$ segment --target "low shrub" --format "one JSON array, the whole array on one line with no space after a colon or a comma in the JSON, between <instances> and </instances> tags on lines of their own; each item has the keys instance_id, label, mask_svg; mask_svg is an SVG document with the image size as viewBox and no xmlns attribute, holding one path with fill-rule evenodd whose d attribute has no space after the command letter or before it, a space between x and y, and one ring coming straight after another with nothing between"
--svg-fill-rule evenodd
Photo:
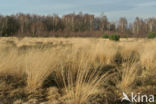
<instances>
[{"instance_id":1,"label":"low shrub","mask_svg":"<svg viewBox=\"0 0 156 104\"><path fill-rule=\"evenodd\" d=\"M109 39L115 41L119 41L120 40L120 36L118 35L114 34L110 36L109 35Z\"/></svg>"},{"instance_id":2,"label":"low shrub","mask_svg":"<svg viewBox=\"0 0 156 104\"><path fill-rule=\"evenodd\" d=\"M105 34L101 37L106 39L109 38L109 35Z\"/></svg>"},{"instance_id":3,"label":"low shrub","mask_svg":"<svg viewBox=\"0 0 156 104\"><path fill-rule=\"evenodd\" d=\"M150 32L147 37L150 39L155 38L156 36L156 34L154 32Z\"/></svg>"},{"instance_id":4,"label":"low shrub","mask_svg":"<svg viewBox=\"0 0 156 104\"><path fill-rule=\"evenodd\" d=\"M8 37L8 34L2 34L3 37Z\"/></svg>"}]
</instances>

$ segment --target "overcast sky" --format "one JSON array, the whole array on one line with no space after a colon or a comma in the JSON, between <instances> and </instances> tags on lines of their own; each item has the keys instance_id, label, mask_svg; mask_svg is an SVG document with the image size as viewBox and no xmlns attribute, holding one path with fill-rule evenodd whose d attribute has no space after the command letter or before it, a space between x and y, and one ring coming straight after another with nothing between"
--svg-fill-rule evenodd
<instances>
[{"instance_id":1,"label":"overcast sky","mask_svg":"<svg viewBox=\"0 0 156 104\"><path fill-rule=\"evenodd\" d=\"M134 19L137 16L144 18L151 17L156 17L156 0L0 0L0 14L5 15L15 14L20 12L25 13L37 14L42 15L51 15L55 13L61 15L69 13L73 13L73 12L77 13L81 11L84 13L91 13L97 15L95 16L100 16L101 13L103 13L107 16L108 16L110 20L116 20L120 18L118 17L126 17L130 20Z\"/></svg>"}]
</instances>

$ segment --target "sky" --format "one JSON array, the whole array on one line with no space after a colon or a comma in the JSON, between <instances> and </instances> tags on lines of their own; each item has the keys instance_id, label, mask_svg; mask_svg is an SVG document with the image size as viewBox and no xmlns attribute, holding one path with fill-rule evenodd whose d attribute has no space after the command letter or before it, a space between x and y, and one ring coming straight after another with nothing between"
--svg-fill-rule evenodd
<instances>
[{"instance_id":1,"label":"sky","mask_svg":"<svg viewBox=\"0 0 156 104\"><path fill-rule=\"evenodd\" d=\"M104 13L109 19L110 20L117 20L121 17L125 17L129 20L132 20L136 18L137 16L142 18L155 17L156 17L156 0L0 0L0 14L3 15L8 15L20 13L26 13L42 15L50 15L57 14L60 16L70 13L79 13L79 12L95 14L96 16L100 16Z\"/></svg>"}]
</instances>

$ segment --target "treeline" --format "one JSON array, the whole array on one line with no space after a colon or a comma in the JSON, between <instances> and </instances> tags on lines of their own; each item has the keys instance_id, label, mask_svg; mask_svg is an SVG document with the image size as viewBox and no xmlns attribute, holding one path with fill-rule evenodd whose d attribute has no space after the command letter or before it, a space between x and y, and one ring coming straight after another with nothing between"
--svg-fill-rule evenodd
<instances>
[{"instance_id":1,"label":"treeline","mask_svg":"<svg viewBox=\"0 0 156 104\"><path fill-rule=\"evenodd\" d=\"M141 37L142 37L146 36L149 32L153 32L156 33L156 18L140 19L142 18L137 17L134 22L129 23L125 17L120 18L118 22L110 22L106 16L95 17L94 15L81 13L77 14L74 13L66 15L59 17L58 15L46 16L33 15L20 13L20 14L13 15L7 16L0 16L0 36L33 36L35 37L40 36L45 37L50 36L54 36L58 37L61 36L65 37L72 36L79 36L83 37L96 36L100 36L104 34L114 34L112 33L118 34L122 36Z\"/></svg>"}]
</instances>

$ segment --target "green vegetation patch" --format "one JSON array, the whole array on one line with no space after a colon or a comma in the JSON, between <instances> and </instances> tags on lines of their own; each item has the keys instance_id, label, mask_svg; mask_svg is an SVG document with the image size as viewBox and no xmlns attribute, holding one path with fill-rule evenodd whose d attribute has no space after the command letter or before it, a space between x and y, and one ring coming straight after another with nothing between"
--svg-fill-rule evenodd
<instances>
[{"instance_id":1,"label":"green vegetation patch","mask_svg":"<svg viewBox=\"0 0 156 104\"><path fill-rule=\"evenodd\" d=\"M103 37L102 38L108 39L109 37L109 35L105 34L101 36Z\"/></svg>"},{"instance_id":2,"label":"green vegetation patch","mask_svg":"<svg viewBox=\"0 0 156 104\"><path fill-rule=\"evenodd\" d=\"M150 39L152 39L156 37L156 34L154 32L150 32L147 37Z\"/></svg>"},{"instance_id":3,"label":"green vegetation patch","mask_svg":"<svg viewBox=\"0 0 156 104\"><path fill-rule=\"evenodd\" d=\"M120 40L120 36L118 35L114 34L110 36L109 35L109 39L115 41L119 41Z\"/></svg>"}]
</instances>

